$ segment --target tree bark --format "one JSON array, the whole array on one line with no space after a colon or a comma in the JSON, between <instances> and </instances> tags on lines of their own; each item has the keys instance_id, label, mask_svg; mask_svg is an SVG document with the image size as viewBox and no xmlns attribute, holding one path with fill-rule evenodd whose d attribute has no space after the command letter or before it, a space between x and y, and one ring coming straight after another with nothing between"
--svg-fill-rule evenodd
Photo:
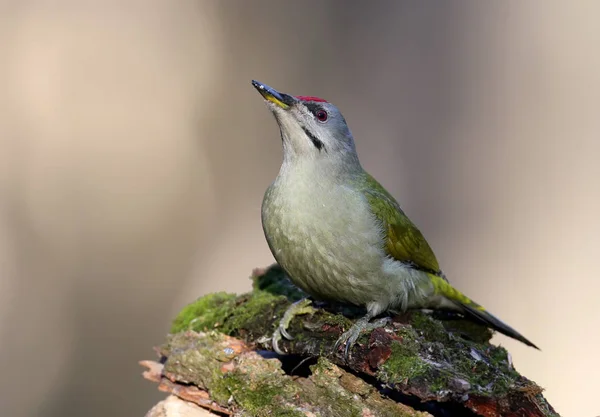
<instances>
[{"instance_id":1,"label":"tree bark","mask_svg":"<svg viewBox=\"0 0 600 417\"><path fill-rule=\"evenodd\" d=\"M146 378L159 384L159 389L219 415L248 416L432 416L534 417L558 416L542 395L543 389L517 372L506 349L489 344L492 333L486 328L457 316L431 315L414 311L395 317L390 324L363 335L351 350L348 362L344 359L343 350L333 352L334 342L363 311L351 307L317 303L315 312L294 318L288 330L295 338L279 344L289 355L279 356L272 351L271 337L286 308L304 295L289 282L281 268L275 264L265 270L257 270L252 274L254 291L239 296L223 293L210 294L185 307L175 319L166 343L157 349L161 361L143 361ZM189 414L169 414L167 405L173 407L179 400L172 399L157 406L147 416L201 415L198 407L185 408Z\"/></svg>"}]
</instances>

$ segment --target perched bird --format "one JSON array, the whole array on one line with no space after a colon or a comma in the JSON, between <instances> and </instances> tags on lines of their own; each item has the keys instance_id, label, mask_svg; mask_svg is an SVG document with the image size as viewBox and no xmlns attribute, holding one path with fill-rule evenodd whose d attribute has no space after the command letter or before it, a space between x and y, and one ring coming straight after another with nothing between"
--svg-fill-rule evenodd
<instances>
[{"instance_id":1,"label":"perched bird","mask_svg":"<svg viewBox=\"0 0 600 417\"><path fill-rule=\"evenodd\" d=\"M473 318L493 329L535 348L533 343L450 285L445 277L431 248L420 231L404 213L397 202L360 164L352 134L343 116L333 104L317 97L293 96L280 92L253 79L252 84L260 92L279 125L283 147L283 161L278 176L266 191L262 205L262 223L267 242L277 262L287 273L294 284L315 299L339 302L365 307L367 313L339 338L336 348L346 343L345 356L363 331L383 325L383 320L371 324L371 319L387 311L401 312L411 309L451 310ZM289 308L273 338L274 350L281 352L277 344L283 337L292 338L285 329L293 316L310 311L310 301L302 300Z\"/></svg>"}]
</instances>

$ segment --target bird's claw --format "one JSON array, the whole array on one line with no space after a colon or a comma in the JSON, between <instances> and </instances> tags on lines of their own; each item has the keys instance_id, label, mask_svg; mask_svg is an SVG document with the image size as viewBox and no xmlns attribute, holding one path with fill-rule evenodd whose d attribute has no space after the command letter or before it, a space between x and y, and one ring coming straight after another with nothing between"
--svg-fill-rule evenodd
<instances>
[{"instance_id":1,"label":"bird's claw","mask_svg":"<svg viewBox=\"0 0 600 417\"><path fill-rule=\"evenodd\" d=\"M334 346L334 352L338 351L341 345L345 344L344 353L344 360L348 362L350 350L363 332L371 331L377 328L384 327L391 321L391 318L387 317L377 320L372 323L369 323L370 318L367 316L358 320L349 330L345 332L339 337Z\"/></svg>"},{"instance_id":2,"label":"bird's claw","mask_svg":"<svg viewBox=\"0 0 600 417\"><path fill-rule=\"evenodd\" d=\"M279 348L279 342L284 339L289 340L294 340L293 336L288 333L287 329L293 318L298 315L311 314L316 310L311 306L311 302L309 298L304 298L289 306L272 336L272 345L273 349L277 354L284 355L287 353Z\"/></svg>"},{"instance_id":3,"label":"bird's claw","mask_svg":"<svg viewBox=\"0 0 600 417\"><path fill-rule=\"evenodd\" d=\"M290 335L286 328L286 327L283 326L281 322L280 322L278 326L278 330L281 335L284 338L288 340L292 340L294 339L292 335Z\"/></svg>"},{"instance_id":4,"label":"bird's claw","mask_svg":"<svg viewBox=\"0 0 600 417\"><path fill-rule=\"evenodd\" d=\"M282 350L279 347L279 343L283 338L278 326L276 331L273 333L272 340L272 347L275 352L280 355L285 355L286 353Z\"/></svg>"}]
</instances>

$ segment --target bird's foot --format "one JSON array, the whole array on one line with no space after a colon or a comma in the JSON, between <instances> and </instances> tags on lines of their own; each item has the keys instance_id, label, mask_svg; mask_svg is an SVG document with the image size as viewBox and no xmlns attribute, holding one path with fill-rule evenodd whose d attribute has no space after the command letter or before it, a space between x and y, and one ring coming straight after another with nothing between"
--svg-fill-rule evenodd
<instances>
[{"instance_id":1,"label":"bird's foot","mask_svg":"<svg viewBox=\"0 0 600 417\"><path fill-rule=\"evenodd\" d=\"M274 332L272 338L272 347L275 352L281 355L287 354L277 346L282 339L293 340L293 336L288 333L287 329L293 318L298 315L311 314L317 310L311 306L311 300L307 298L304 298L294 303L286 310L282 319L281 319L277 328Z\"/></svg>"},{"instance_id":2,"label":"bird's foot","mask_svg":"<svg viewBox=\"0 0 600 417\"><path fill-rule=\"evenodd\" d=\"M379 319L371 323L369 321L371 317L367 315L355 322L355 323L349 330L345 332L339 337L334 346L334 352L338 351L339 347L345 344L344 354L344 358L347 363L350 350L363 332L371 331L377 328L385 327L392 319L389 317Z\"/></svg>"}]
</instances>

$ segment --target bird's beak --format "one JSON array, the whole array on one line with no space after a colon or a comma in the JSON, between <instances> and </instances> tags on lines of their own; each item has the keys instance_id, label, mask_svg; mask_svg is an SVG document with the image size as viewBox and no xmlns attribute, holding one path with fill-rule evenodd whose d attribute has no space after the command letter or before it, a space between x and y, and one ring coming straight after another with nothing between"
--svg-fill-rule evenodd
<instances>
[{"instance_id":1,"label":"bird's beak","mask_svg":"<svg viewBox=\"0 0 600 417\"><path fill-rule=\"evenodd\" d=\"M257 89L264 99L273 103L285 110L289 109L292 105L296 103L297 99L290 95L283 93L281 93L270 87L255 80L252 80L252 85Z\"/></svg>"}]
</instances>

